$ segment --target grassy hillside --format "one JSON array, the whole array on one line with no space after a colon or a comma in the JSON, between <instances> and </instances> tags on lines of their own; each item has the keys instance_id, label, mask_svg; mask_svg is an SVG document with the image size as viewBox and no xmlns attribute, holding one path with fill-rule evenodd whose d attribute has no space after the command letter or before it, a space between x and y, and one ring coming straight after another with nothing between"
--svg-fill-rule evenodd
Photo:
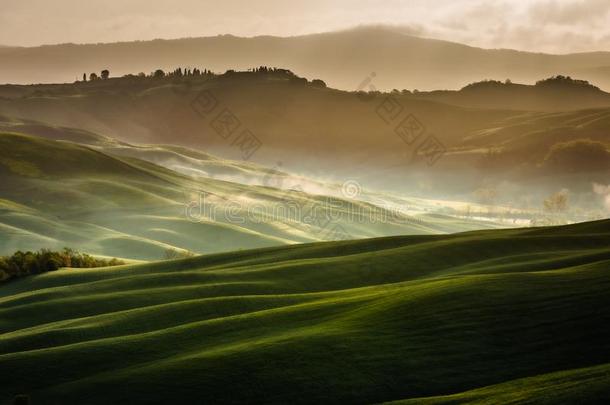
<instances>
[{"instance_id":1,"label":"grassy hillside","mask_svg":"<svg viewBox=\"0 0 610 405\"><path fill-rule=\"evenodd\" d=\"M283 174L275 170L241 161L233 161L222 159L199 150L168 144L155 144L147 145L131 144L97 134L93 132L70 127L56 126L33 120L0 117L0 131L35 136L51 140L67 141L92 148L108 154L135 158L153 163L181 173L193 176L219 178L225 180L241 180L246 183L264 184L266 178Z\"/></svg>"},{"instance_id":2,"label":"grassy hillside","mask_svg":"<svg viewBox=\"0 0 610 405\"><path fill-rule=\"evenodd\" d=\"M265 181L270 172L281 178L287 175L255 165L222 160L194 150L164 145L133 146L85 132L36 124L12 124L11 129L41 133L45 138L15 133L0 133L0 149L4 152L0 159L0 254L10 254L16 250L59 249L68 246L94 254L133 259L161 259L166 249L189 250L199 254L295 243L404 234L430 234L499 226L490 222L449 218L434 219L422 216L428 209L425 202L399 198L395 203L409 208L413 215L397 213L378 203L347 199L339 194L340 185L330 185L314 194L308 193L308 188L316 189L317 183L304 180L302 189L289 191ZM301 178L291 179L287 185L301 185Z\"/></svg>"},{"instance_id":3,"label":"grassy hillside","mask_svg":"<svg viewBox=\"0 0 610 405\"><path fill-rule=\"evenodd\" d=\"M184 260L88 270L68 269L20 280L0 287L0 393L6 402L17 393L29 393L35 403L161 403L176 402L255 403L309 403L313 402L374 403L398 400L428 403L566 402L594 402L610 395L608 376L610 321L610 224L609 220L562 227L473 232L444 236L412 236L291 246L197 257Z\"/></svg>"},{"instance_id":4,"label":"grassy hillside","mask_svg":"<svg viewBox=\"0 0 610 405\"><path fill-rule=\"evenodd\" d=\"M558 372L520 379L500 384L451 395L395 401L390 403L403 405L416 404L458 404L462 403L475 404L486 404L491 402L509 404L598 403L602 403L606 400L610 383L610 366L606 364L599 366Z\"/></svg>"}]
</instances>

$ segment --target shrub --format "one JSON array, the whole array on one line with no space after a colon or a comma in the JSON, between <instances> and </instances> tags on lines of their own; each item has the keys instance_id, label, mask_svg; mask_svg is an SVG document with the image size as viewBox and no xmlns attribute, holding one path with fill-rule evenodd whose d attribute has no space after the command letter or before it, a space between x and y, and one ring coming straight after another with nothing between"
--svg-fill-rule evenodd
<instances>
[{"instance_id":1,"label":"shrub","mask_svg":"<svg viewBox=\"0 0 610 405\"><path fill-rule=\"evenodd\" d=\"M601 170L610 169L610 154L603 143L586 139L578 140L560 143L553 146L545 158L544 162L544 166L552 169L571 172L576 171Z\"/></svg>"},{"instance_id":2,"label":"shrub","mask_svg":"<svg viewBox=\"0 0 610 405\"><path fill-rule=\"evenodd\" d=\"M3 281L28 275L57 270L64 267L79 268L87 268L113 266L125 264L125 263L115 258L109 260L99 259L80 252L65 247L63 251L52 251L48 249L42 249L36 252L27 251L27 252L18 251L10 256L0 256L0 281Z\"/></svg>"},{"instance_id":3,"label":"shrub","mask_svg":"<svg viewBox=\"0 0 610 405\"><path fill-rule=\"evenodd\" d=\"M326 83L322 80L318 79L313 79L311 83L314 87L326 88L327 87Z\"/></svg>"}]
</instances>

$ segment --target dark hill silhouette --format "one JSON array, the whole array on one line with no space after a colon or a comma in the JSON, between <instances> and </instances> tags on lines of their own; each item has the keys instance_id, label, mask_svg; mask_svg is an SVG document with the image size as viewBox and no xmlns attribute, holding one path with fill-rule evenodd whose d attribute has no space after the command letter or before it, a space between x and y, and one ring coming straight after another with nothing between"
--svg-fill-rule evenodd
<instances>
[{"instance_id":1,"label":"dark hill silhouette","mask_svg":"<svg viewBox=\"0 0 610 405\"><path fill-rule=\"evenodd\" d=\"M500 49L493 50L477 48L450 42L409 36L384 27L367 27L350 30L285 38L268 36L244 38L227 35L213 37L81 45L69 44L22 48L0 48L0 83L71 82L85 72L97 71L103 66L118 75L142 71L147 73L157 68L167 69L177 65L206 66L217 72L222 72L230 68L240 70L264 64L285 67L302 76L324 78L331 87L355 90L371 72L377 73L373 85L380 89L457 89L482 78L501 80L508 78L518 82L529 82L556 74L572 75L595 81L601 88L610 89L610 76L607 69L610 64L610 53L602 52L555 55Z\"/></svg>"},{"instance_id":2,"label":"dark hill silhouette","mask_svg":"<svg viewBox=\"0 0 610 405\"><path fill-rule=\"evenodd\" d=\"M456 105L425 98L427 93L388 93L368 94L325 88L289 72L259 73L234 71L227 74L190 77L128 77L60 85L7 86L16 96L7 96L0 85L0 115L43 121L53 125L80 128L131 142L172 144L192 147L233 160L248 160L272 167L281 161L292 171L315 176L347 177L413 193L416 185L426 179L445 195L467 189L481 177L496 175L525 182L539 181L563 187L572 184L590 189L592 181L604 182L607 178L607 170L591 175L586 167L577 167L569 179L553 174L545 163L551 149L556 145L581 139L609 146L610 104L602 103L609 95L579 81L531 86L484 83L470 86L452 96ZM238 125L232 133L224 133L216 121L225 110L236 117ZM515 110L522 94L531 94L539 111ZM400 123L412 116L422 127L414 132L397 132ZM440 141L441 154L426 157L424 145ZM564 94L563 106L574 110L556 111L557 94ZM256 137L258 148L249 148L245 138L249 132ZM470 99L476 101L478 108L464 106ZM206 104L213 100L213 111L208 114ZM503 105L504 109L493 109L494 103ZM596 96L591 103L589 93Z\"/></svg>"},{"instance_id":3,"label":"dark hill silhouette","mask_svg":"<svg viewBox=\"0 0 610 405\"><path fill-rule=\"evenodd\" d=\"M605 107L610 106L610 94L585 81L562 76L558 76L539 81L534 85L517 84L509 81L504 82L492 80L483 81L470 84L458 91L443 91L419 92L413 95L423 99L443 102L466 107L519 110L524 111L565 111Z\"/></svg>"}]
</instances>

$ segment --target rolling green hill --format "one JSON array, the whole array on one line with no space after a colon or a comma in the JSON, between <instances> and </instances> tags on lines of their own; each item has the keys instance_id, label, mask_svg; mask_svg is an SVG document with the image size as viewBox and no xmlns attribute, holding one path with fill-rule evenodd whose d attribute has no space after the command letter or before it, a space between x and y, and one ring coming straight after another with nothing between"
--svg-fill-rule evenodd
<instances>
[{"instance_id":1,"label":"rolling green hill","mask_svg":"<svg viewBox=\"0 0 610 405\"><path fill-rule=\"evenodd\" d=\"M376 403L401 400L407 403L594 403L610 396L610 327L610 220L561 227L482 231L442 236L407 236L365 240L321 243L210 255L175 261L86 270L67 269L23 279L0 286L0 394L5 402L20 392L30 395L34 403L313 403Z\"/></svg>"},{"instance_id":2,"label":"rolling green hill","mask_svg":"<svg viewBox=\"0 0 610 405\"><path fill-rule=\"evenodd\" d=\"M317 193L307 192L320 184L303 178L290 178L288 185L304 186L300 189L286 190L264 180L270 175L286 179L286 174L248 163L223 160L194 150L164 145L129 145L86 132L37 124L11 123L3 128L39 134L46 138L14 133L0 133L0 234L0 254L10 254L16 250L61 249L66 245L93 254L131 259L153 260L162 258L166 249L187 250L200 254L296 243L405 234L429 234L498 227L494 222L447 217L437 218L427 217L431 202L396 198L392 205L408 207L410 212L391 210L380 203L346 198L339 193L340 185L329 184Z\"/></svg>"}]
</instances>

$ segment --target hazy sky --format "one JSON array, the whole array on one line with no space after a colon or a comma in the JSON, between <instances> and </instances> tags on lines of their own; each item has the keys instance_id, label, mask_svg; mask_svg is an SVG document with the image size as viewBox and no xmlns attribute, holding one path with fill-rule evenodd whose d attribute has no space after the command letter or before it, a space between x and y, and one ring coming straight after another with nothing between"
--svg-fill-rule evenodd
<instances>
[{"instance_id":1,"label":"hazy sky","mask_svg":"<svg viewBox=\"0 0 610 405\"><path fill-rule=\"evenodd\" d=\"M72 42L81 43L212 35L229 33L241 36L251 36L264 34L287 36L342 29L359 25L380 24L396 25L418 35L455 41L483 47L498 47L550 52L568 52L598 50L610 51L610 0L376 0L312 0L301 2L286 0L110 0L91 2L79 0L0 0L0 44L29 46L42 44Z\"/></svg>"}]
</instances>

